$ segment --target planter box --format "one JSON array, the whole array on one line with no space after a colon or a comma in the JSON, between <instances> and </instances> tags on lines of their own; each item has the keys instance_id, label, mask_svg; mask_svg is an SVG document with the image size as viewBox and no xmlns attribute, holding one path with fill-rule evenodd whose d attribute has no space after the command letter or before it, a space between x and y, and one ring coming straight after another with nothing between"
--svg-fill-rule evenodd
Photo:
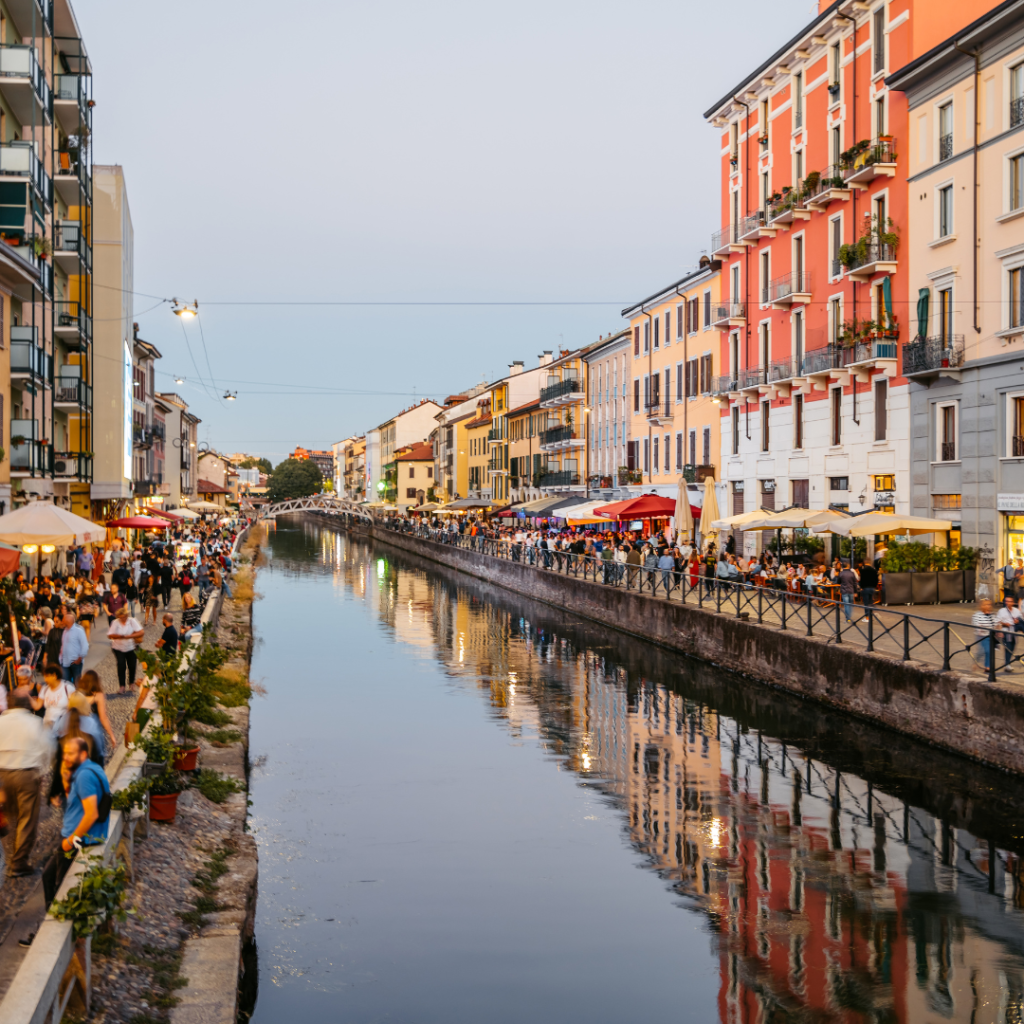
<instances>
[{"instance_id":1,"label":"planter box","mask_svg":"<svg viewBox=\"0 0 1024 1024\"><path fill-rule=\"evenodd\" d=\"M912 585L911 581L914 574L910 573L885 573L884 578L884 601L886 605L910 604L912 600Z\"/></svg>"},{"instance_id":2,"label":"planter box","mask_svg":"<svg viewBox=\"0 0 1024 1024\"><path fill-rule=\"evenodd\" d=\"M938 595L938 574L934 572L915 572L910 574L911 580L912 602L916 604L932 604L937 603Z\"/></svg>"},{"instance_id":3,"label":"planter box","mask_svg":"<svg viewBox=\"0 0 1024 1024\"><path fill-rule=\"evenodd\" d=\"M146 778L156 777L162 774L166 771L168 762L154 762L146 761L143 767L142 776Z\"/></svg>"},{"instance_id":4,"label":"planter box","mask_svg":"<svg viewBox=\"0 0 1024 1024\"><path fill-rule=\"evenodd\" d=\"M964 573L961 569L952 571L941 571L936 574L938 578L938 603L945 603L962 602L964 598Z\"/></svg>"},{"instance_id":5,"label":"planter box","mask_svg":"<svg viewBox=\"0 0 1024 1024\"><path fill-rule=\"evenodd\" d=\"M964 600L968 602L973 602L976 597L976 570L963 570L964 582Z\"/></svg>"}]
</instances>

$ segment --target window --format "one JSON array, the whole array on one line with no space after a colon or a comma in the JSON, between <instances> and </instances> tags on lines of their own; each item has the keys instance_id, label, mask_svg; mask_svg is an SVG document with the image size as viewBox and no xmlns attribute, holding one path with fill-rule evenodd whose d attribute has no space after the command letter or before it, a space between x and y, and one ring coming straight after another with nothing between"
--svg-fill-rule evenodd
<instances>
[{"instance_id":1,"label":"window","mask_svg":"<svg viewBox=\"0 0 1024 1024\"><path fill-rule=\"evenodd\" d=\"M759 330L760 340L760 347L759 345L761 370L766 373L770 362L770 325L767 323L762 323Z\"/></svg>"},{"instance_id":2,"label":"window","mask_svg":"<svg viewBox=\"0 0 1024 1024\"><path fill-rule=\"evenodd\" d=\"M874 12L872 20L873 38L873 72L877 73L883 71L885 67L885 10L883 6Z\"/></svg>"},{"instance_id":3,"label":"window","mask_svg":"<svg viewBox=\"0 0 1024 1024\"><path fill-rule=\"evenodd\" d=\"M1024 207L1024 155L1019 155L1010 159L1009 164L1009 210L1018 210Z\"/></svg>"},{"instance_id":4,"label":"window","mask_svg":"<svg viewBox=\"0 0 1024 1024\"><path fill-rule=\"evenodd\" d=\"M831 446L839 446L842 442L842 388L835 388L831 390Z\"/></svg>"},{"instance_id":5,"label":"window","mask_svg":"<svg viewBox=\"0 0 1024 1024\"><path fill-rule=\"evenodd\" d=\"M409 469L409 478L414 478L415 474L415 468L410 466Z\"/></svg>"},{"instance_id":6,"label":"window","mask_svg":"<svg viewBox=\"0 0 1024 1024\"><path fill-rule=\"evenodd\" d=\"M795 449L802 449L804 445L804 394L798 394L793 399L794 437L793 444Z\"/></svg>"},{"instance_id":7,"label":"window","mask_svg":"<svg viewBox=\"0 0 1024 1024\"><path fill-rule=\"evenodd\" d=\"M884 96L877 98L874 105L875 121L875 136L879 137L886 134L885 101Z\"/></svg>"},{"instance_id":8,"label":"window","mask_svg":"<svg viewBox=\"0 0 1024 1024\"><path fill-rule=\"evenodd\" d=\"M712 322L711 291L704 291L703 299L704 309L703 315L704 317L704 323L705 329L709 328Z\"/></svg>"},{"instance_id":9,"label":"window","mask_svg":"<svg viewBox=\"0 0 1024 1024\"><path fill-rule=\"evenodd\" d=\"M696 464L696 430L692 428L689 432L689 460L690 464Z\"/></svg>"},{"instance_id":10,"label":"window","mask_svg":"<svg viewBox=\"0 0 1024 1024\"><path fill-rule=\"evenodd\" d=\"M665 434L663 447L664 453L664 471L667 475L671 470L671 445L670 447L671 438L671 434Z\"/></svg>"},{"instance_id":11,"label":"window","mask_svg":"<svg viewBox=\"0 0 1024 1024\"><path fill-rule=\"evenodd\" d=\"M1024 268L1017 268L1009 272L1009 321L1008 326L1012 328L1024 326Z\"/></svg>"},{"instance_id":12,"label":"window","mask_svg":"<svg viewBox=\"0 0 1024 1024\"><path fill-rule=\"evenodd\" d=\"M712 383L712 372L713 366L711 352L700 357L700 392L705 395L711 393Z\"/></svg>"},{"instance_id":13,"label":"window","mask_svg":"<svg viewBox=\"0 0 1024 1024\"><path fill-rule=\"evenodd\" d=\"M1017 127L1024 123L1024 64L1019 64L1010 71L1010 127Z\"/></svg>"},{"instance_id":14,"label":"window","mask_svg":"<svg viewBox=\"0 0 1024 1024\"><path fill-rule=\"evenodd\" d=\"M832 177L840 176L840 165L842 157L842 142L841 127L837 125L831 130L831 145Z\"/></svg>"},{"instance_id":15,"label":"window","mask_svg":"<svg viewBox=\"0 0 1024 1024\"><path fill-rule=\"evenodd\" d=\"M698 298L694 298L689 302L691 319L690 326L690 333L695 333L699 330L700 322L700 307Z\"/></svg>"},{"instance_id":16,"label":"window","mask_svg":"<svg viewBox=\"0 0 1024 1024\"><path fill-rule=\"evenodd\" d=\"M733 406L731 410L731 425L732 447L732 454L735 455L739 454L740 434L740 427L739 410L738 406Z\"/></svg>"},{"instance_id":17,"label":"window","mask_svg":"<svg viewBox=\"0 0 1024 1024\"><path fill-rule=\"evenodd\" d=\"M849 478L845 476L841 477L834 477L830 478L830 490L835 491L849 491Z\"/></svg>"},{"instance_id":18,"label":"window","mask_svg":"<svg viewBox=\"0 0 1024 1024\"><path fill-rule=\"evenodd\" d=\"M961 510L962 506L962 494L932 494L932 508L938 510Z\"/></svg>"},{"instance_id":19,"label":"window","mask_svg":"<svg viewBox=\"0 0 1024 1024\"><path fill-rule=\"evenodd\" d=\"M896 490L895 476L891 474L887 475L875 475L873 490L876 492L890 492Z\"/></svg>"},{"instance_id":20,"label":"window","mask_svg":"<svg viewBox=\"0 0 1024 1024\"><path fill-rule=\"evenodd\" d=\"M831 343L838 346L840 336L842 329L842 316L841 299L837 298L830 299L830 323Z\"/></svg>"},{"instance_id":21,"label":"window","mask_svg":"<svg viewBox=\"0 0 1024 1024\"><path fill-rule=\"evenodd\" d=\"M677 338L682 338L684 334L683 320L684 316L684 304L681 304L676 307L677 323Z\"/></svg>"},{"instance_id":22,"label":"window","mask_svg":"<svg viewBox=\"0 0 1024 1024\"><path fill-rule=\"evenodd\" d=\"M793 314L793 367L796 372L801 372L804 364L804 315L802 311L798 311Z\"/></svg>"},{"instance_id":23,"label":"window","mask_svg":"<svg viewBox=\"0 0 1024 1024\"><path fill-rule=\"evenodd\" d=\"M835 103L839 101L841 88L842 54L842 46L841 42L835 42L830 49L830 81L829 90L831 102Z\"/></svg>"},{"instance_id":24,"label":"window","mask_svg":"<svg viewBox=\"0 0 1024 1024\"><path fill-rule=\"evenodd\" d=\"M634 357L639 357L640 353L640 326L638 325L634 327Z\"/></svg>"},{"instance_id":25,"label":"window","mask_svg":"<svg viewBox=\"0 0 1024 1024\"><path fill-rule=\"evenodd\" d=\"M938 295L939 302L937 311L939 319L939 334L944 342L950 341L953 334L953 292L951 287L939 290Z\"/></svg>"},{"instance_id":26,"label":"window","mask_svg":"<svg viewBox=\"0 0 1024 1024\"><path fill-rule=\"evenodd\" d=\"M650 473L650 440L646 437L643 441L643 472Z\"/></svg>"},{"instance_id":27,"label":"window","mask_svg":"<svg viewBox=\"0 0 1024 1024\"><path fill-rule=\"evenodd\" d=\"M761 403L761 450L767 453L770 449L770 402L766 401Z\"/></svg>"},{"instance_id":28,"label":"window","mask_svg":"<svg viewBox=\"0 0 1024 1024\"><path fill-rule=\"evenodd\" d=\"M735 332L730 335L730 374L734 378L738 377L739 367L739 354L740 346L739 333Z\"/></svg>"},{"instance_id":29,"label":"window","mask_svg":"<svg viewBox=\"0 0 1024 1024\"><path fill-rule=\"evenodd\" d=\"M644 340L644 352L646 353L650 351L650 321L649 319L644 322L643 328Z\"/></svg>"},{"instance_id":30,"label":"window","mask_svg":"<svg viewBox=\"0 0 1024 1024\"><path fill-rule=\"evenodd\" d=\"M684 462L684 453L683 449L684 439L682 432L676 434L676 470L682 470Z\"/></svg>"},{"instance_id":31,"label":"window","mask_svg":"<svg viewBox=\"0 0 1024 1024\"><path fill-rule=\"evenodd\" d=\"M802 186L804 175L804 153L803 149L798 149L794 155L794 180L798 189Z\"/></svg>"},{"instance_id":32,"label":"window","mask_svg":"<svg viewBox=\"0 0 1024 1024\"><path fill-rule=\"evenodd\" d=\"M653 439L653 461L654 473L658 473L659 469L659 438L656 434Z\"/></svg>"},{"instance_id":33,"label":"window","mask_svg":"<svg viewBox=\"0 0 1024 1024\"><path fill-rule=\"evenodd\" d=\"M656 317L653 320L653 345L654 349L658 349L660 346L660 318Z\"/></svg>"},{"instance_id":34,"label":"window","mask_svg":"<svg viewBox=\"0 0 1024 1024\"><path fill-rule=\"evenodd\" d=\"M874 387L875 441L883 441L887 439L887 399L888 385L886 380L877 380Z\"/></svg>"},{"instance_id":35,"label":"window","mask_svg":"<svg viewBox=\"0 0 1024 1024\"><path fill-rule=\"evenodd\" d=\"M953 110L952 103L948 102L939 107L939 151L938 158L940 162L949 159L952 155L953 149L952 120Z\"/></svg>"},{"instance_id":36,"label":"window","mask_svg":"<svg viewBox=\"0 0 1024 1024\"><path fill-rule=\"evenodd\" d=\"M665 400L666 414L668 414L668 410L671 399L671 368L666 368L664 372L664 388Z\"/></svg>"},{"instance_id":37,"label":"window","mask_svg":"<svg viewBox=\"0 0 1024 1024\"><path fill-rule=\"evenodd\" d=\"M938 462L950 462L957 461L957 407L954 402L937 406Z\"/></svg>"},{"instance_id":38,"label":"window","mask_svg":"<svg viewBox=\"0 0 1024 1024\"><path fill-rule=\"evenodd\" d=\"M633 382L634 386L633 391L633 412L640 412L640 381L637 377Z\"/></svg>"},{"instance_id":39,"label":"window","mask_svg":"<svg viewBox=\"0 0 1024 1024\"><path fill-rule=\"evenodd\" d=\"M739 140L739 124L735 122L730 125L730 159L733 163L738 161Z\"/></svg>"},{"instance_id":40,"label":"window","mask_svg":"<svg viewBox=\"0 0 1024 1024\"><path fill-rule=\"evenodd\" d=\"M417 495L417 490L411 487L406 489L406 495L407 499L415 499Z\"/></svg>"},{"instance_id":41,"label":"window","mask_svg":"<svg viewBox=\"0 0 1024 1024\"><path fill-rule=\"evenodd\" d=\"M1024 457L1024 397L1016 397L1012 397L1012 405L1009 411L1011 421L1009 425L1010 444L1008 454L1012 457L1017 458Z\"/></svg>"},{"instance_id":42,"label":"window","mask_svg":"<svg viewBox=\"0 0 1024 1024\"><path fill-rule=\"evenodd\" d=\"M762 100L760 104L760 119L759 123L760 129L760 144L761 152L766 152L768 148L769 114L769 100Z\"/></svg>"},{"instance_id":43,"label":"window","mask_svg":"<svg viewBox=\"0 0 1024 1024\"><path fill-rule=\"evenodd\" d=\"M839 256L842 244L842 219L837 217L830 221L831 237L831 276L838 279L842 273L842 265L840 261Z\"/></svg>"},{"instance_id":44,"label":"window","mask_svg":"<svg viewBox=\"0 0 1024 1024\"><path fill-rule=\"evenodd\" d=\"M939 237L942 238L952 234L953 226L953 185L951 184L938 189L938 227Z\"/></svg>"},{"instance_id":45,"label":"window","mask_svg":"<svg viewBox=\"0 0 1024 1024\"><path fill-rule=\"evenodd\" d=\"M794 113L793 117L794 125L794 129L798 129L802 127L803 123L803 77L802 73L798 73L794 76L793 83L793 107Z\"/></svg>"},{"instance_id":46,"label":"window","mask_svg":"<svg viewBox=\"0 0 1024 1024\"><path fill-rule=\"evenodd\" d=\"M769 300L770 266L769 259L769 250L761 252L760 265L761 304L767 304Z\"/></svg>"},{"instance_id":47,"label":"window","mask_svg":"<svg viewBox=\"0 0 1024 1024\"><path fill-rule=\"evenodd\" d=\"M685 396L684 393L684 371L683 373L684 363L676 363L676 402L682 401Z\"/></svg>"},{"instance_id":48,"label":"window","mask_svg":"<svg viewBox=\"0 0 1024 1024\"><path fill-rule=\"evenodd\" d=\"M702 443L703 465L711 465L711 427L704 426L702 433Z\"/></svg>"},{"instance_id":49,"label":"window","mask_svg":"<svg viewBox=\"0 0 1024 1024\"><path fill-rule=\"evenodd\" d=\"M671 325L671 310L666 310L664 317L664 341L666 346L670 345Z\"/></svg>"}]
</instances>

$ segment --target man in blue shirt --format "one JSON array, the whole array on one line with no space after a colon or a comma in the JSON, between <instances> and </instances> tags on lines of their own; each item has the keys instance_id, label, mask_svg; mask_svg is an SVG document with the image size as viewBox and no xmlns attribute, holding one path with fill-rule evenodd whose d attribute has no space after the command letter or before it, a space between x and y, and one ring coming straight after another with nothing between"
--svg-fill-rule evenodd
<instances>
[{"instance_id":1,"label":"man in blue shirt","mask_svg":"<svg viewBox=\"0 0 1024 1024\"><path fill-rule=\"evenodd\" d=\"M64 740L61 770L67 793L67 800L61 828L62 848L65 852L73 850L75 837L80 838L83 845L102 844L107 838L109 822L109 813L100 821L101 801L110 791L106 775L103 769L90 760L88 743L79 736Z\"/></svg>"},{"instance_id":2,"label":"man in blue shirt","mask_svg":"<svg viewBox=\"0 0 1024 1024\"><path fill-rule=\"evenodd\" d=\"M67 680L74 684L82 674L84 657L88 653L89 645L84 629L76 622L76 610L72 607L65 608L64 631L62 635L59 660Z\"/></svg>"}]
</instances>

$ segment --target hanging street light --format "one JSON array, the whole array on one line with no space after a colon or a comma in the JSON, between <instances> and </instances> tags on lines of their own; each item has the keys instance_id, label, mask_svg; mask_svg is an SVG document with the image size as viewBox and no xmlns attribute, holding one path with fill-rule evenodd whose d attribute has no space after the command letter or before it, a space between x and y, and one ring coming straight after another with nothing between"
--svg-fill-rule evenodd
<instances>
[{"instance_id":1,"label":"hanging street light","mask_svg":"<svg viewBox=\"0 0 1024 1024\"><path fill-rule=\"evenodd\" d=\"M183 319L191 319L198 315L198 303L195 299L191 305L183 302L176 298L172 300L174 303L173 312Z\"/></svg>"}]
</instances>

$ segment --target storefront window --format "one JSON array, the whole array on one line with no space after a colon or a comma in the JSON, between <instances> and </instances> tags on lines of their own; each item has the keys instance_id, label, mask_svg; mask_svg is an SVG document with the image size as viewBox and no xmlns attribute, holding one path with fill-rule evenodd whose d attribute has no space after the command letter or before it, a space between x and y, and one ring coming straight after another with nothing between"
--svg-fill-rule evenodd
<instances>
[{"instance_id":1,"label":"storefront window","mask_svg":"<svg viewBox=\"0 0 1024 1024\"><path fill-rule=\"evenodd\" d=\"M1007 541L1007 554L1009 558L1018 559L1024 559L1024 516L1007 515L1006 519Z\"/></svg>"}]
</instances>

